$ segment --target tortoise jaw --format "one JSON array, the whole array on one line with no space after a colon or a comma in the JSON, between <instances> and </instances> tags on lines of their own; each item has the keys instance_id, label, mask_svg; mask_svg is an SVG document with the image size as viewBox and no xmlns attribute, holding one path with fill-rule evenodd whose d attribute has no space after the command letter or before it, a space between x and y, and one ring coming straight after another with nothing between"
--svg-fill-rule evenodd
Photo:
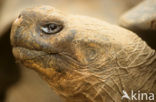
<instances>
[{"instance_id":1,"label":"tortoise jaw","mask_svg":"<svg viewBox=\"0 0 156 102\"><path fill-rule=\"evenodd\" d=\"M13 47L13 55L15 56L17 63L18 63L25 66L26 67L33 69L36 71L40 72L46 76L48 76L43 72L47 70L52 70L56 71L56 72L61 74L64 70L66 68L63 68L68 66L66 65L67 66L62 66L60 65L65 65L64 62L65 59L64 58L62 54L58 53L49 53L42 51L31 50L23 47ZM53 76L53 74L50 75Z\"/></svg>"}]
</instances>

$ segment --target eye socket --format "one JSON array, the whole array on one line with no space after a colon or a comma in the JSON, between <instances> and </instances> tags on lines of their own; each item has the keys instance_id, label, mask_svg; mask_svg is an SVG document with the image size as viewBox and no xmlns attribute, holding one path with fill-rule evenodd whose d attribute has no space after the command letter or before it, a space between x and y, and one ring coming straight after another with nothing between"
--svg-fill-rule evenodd
<instances>
[{"instance_id":1,"label":"eye socket","mask_svg":"<svg viewBox=\"0 0 156 102\"><path fill-rule=\"evenodd\" d=\"M55 34L59 32L63 29L63 25L55 23L48 23L50 24L46 24L41 27L42 32L46 34Z\"/></svg>"}]
</instances>

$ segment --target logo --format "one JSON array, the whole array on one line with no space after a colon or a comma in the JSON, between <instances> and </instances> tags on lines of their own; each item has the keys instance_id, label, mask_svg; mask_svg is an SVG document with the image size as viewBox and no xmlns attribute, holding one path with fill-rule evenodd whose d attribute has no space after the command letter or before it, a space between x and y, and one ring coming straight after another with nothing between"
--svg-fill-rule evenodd
<instances>
[{"instance_id":1,"label":"logo","mask_svg":"<svg viewBox=\"0 0 156 102\"><path fill-rule=\"evenodd\" d=\"M154 93L142 93L141 91L135 92L132 90L131 91L130 97L128 94L124 89L123 91L123 96L121 97L122 101L123 99L132 100L146 100L151 101L155 100L155 96Z\"/></svg>"}]
</instances>

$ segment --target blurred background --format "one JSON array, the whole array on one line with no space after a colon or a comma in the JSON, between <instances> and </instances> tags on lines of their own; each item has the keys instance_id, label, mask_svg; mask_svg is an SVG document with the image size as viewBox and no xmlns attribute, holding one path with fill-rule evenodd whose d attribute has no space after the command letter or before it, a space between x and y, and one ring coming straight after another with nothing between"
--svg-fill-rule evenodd
<instances>
[{"instance_id":1,"label":"blurred background","mask_svg":"<svg viewBox=\"0 0 156 102\"><path fill-rule=\"evenodd\" d=\"M54 92L52 90L48 85L48 84L41 79L35 71L34 73L34 71L17 64L12 55L9 37L12 21L19 15L20 11L24 9L24 8L31 7L38 5L50 5L65 12L75 14L85 15L95 17L117 25L118 23L119 18L122 14L136 5L143 0L0 0L0 54L0 102L63 102L63 99L62 99Z\"/></svg>"}]
</instances>

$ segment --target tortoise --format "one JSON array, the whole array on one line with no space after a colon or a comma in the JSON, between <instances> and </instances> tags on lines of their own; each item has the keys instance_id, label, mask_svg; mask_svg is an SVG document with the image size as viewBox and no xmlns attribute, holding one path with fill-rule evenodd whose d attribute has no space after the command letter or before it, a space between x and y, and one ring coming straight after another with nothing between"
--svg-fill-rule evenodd
<instances>
[{"instance_id":1,"label":"tortoise","mask_svg":"<svg viewBox=\"0 0 156 102\"><path fill-rule=\"evenodd\" d=\"M6 93L6 90L14 83L18 81L21 76L20 73L21 73L20 70L15 63L15 61L13 61L13 58L11 52L11 48L9 40L9 36L11 23L12 21L15 17L17 13L17 12L26 7L31 6L35 4L46 4L54 6L55 2L53 0L47 1L37 0L37 2L35 1L31 2L22 0L20 2L19 0L15 1L3 0L1 4L2 6L0 8L1 9L0 12L2 16L0 16L0 22L1 20L0 26L1 24L0 31L0 35L1 39L0 41L1 46L4 46L2 50L1 51L1 60L0 67L1 65L0 72L1 72L0 74L2 78L1 80L0 78L0 82L4 84L0 84L1 89L0 90L0 101L2 102L5 96L4 93ZM112 4L104 0L104 1L105 2L100 4L105 4L104 9L107 8L109 9L109 12L105 12L108 10L102 10L99 12L97 13L101 13L98 15L102 15L101 18L104 17L104 19L112 23L116 23L116 21L118 18L120 14L122 14L123 11L128 9L134 5L135 4L137 3L134 3L142 0L134 0L130 2L127 0L128 1L123 0L119 0L117 3L116 0L109 1L112 2ZM71 8L70 4L63 7L64 5L63 3L63 6L58 6L58 8L62 7L62 10L69 8L69 9ZM94 9L95 10L90 13L94 14L92 13L95 11L97 11L101 9L97 9L94 6ZM78 10L74 11L72 8L72 13L75 12L79 11ZM13 2L17 2L17 5L13 5L16 3L11 3ZM118 11L116 12L118 13L113 13L114 10ZM120 4L120 8L116 8L119 6ZM82 11L85 11L83 7ZM86 0L81 0L84 1L88 1ZM150 37L150 39L152 38L154 37ZM148 41L147 39L144 40ZM68 2L69 4L70 0ZM113 3L114 1L116 3ZM10 7L12 9L9 9ZM10 13L7 12L10 11ZM2 3L4 4L3 6ZM128 3L129 5L126 4ZM127 5L125 6L122 5ZM108 15L113 15L111 16ZM93 1L95 0L91 0ZM74 7L76 7L75 5ZM6 9L7 7L8 9ZM97 14L96 12L95 14ZM91 16L93 16L92 14ZM4 79L5 77L5 81ZM72 4L73 6L73 3ZM108 5L110 6L107 6ZM111 9L112 8L114 9ZM20 10L17 10L18 9ZM7 45L4 45L5 44Z\"/></svg>"},{"instance_id":2,"label":"tortoise","mask_svg":"<svg viewBox=\"0 0 156 102\"><path fill-rule=\"evenodd\" d=\"M155 38L156 40L156 34L155 36L156 32L156 0L145 0L133 8L129 10L120 17L119 23L121 26L131 30L135 32L143 39L153 48L156 49Z\"/></svg>"},{"instance_id":3,"label":"tortoise","mask_svg":"<svg viewBox=\"0 0 156 102\"><path fill-rule=\"evenodd\" d=\"M120 21L120 25L134 31L137 30L156 30L156 1L154 0L144 0L144 1L140 3L140 4L135 7L131 9L121 16Z\"/></svg>"},{"instance_id":4,"label":"tortoise","mask_svg":"<svg viewBox=\"0 0 156 102\"><path fill-rule=\"evenodd\" d=\"M134 96L129 100L126 99L122 100L123 92L127 92L129 95L132 91L137 92L148 93L147 100L154 100L154 93L156 93L156 55L155 50L148 46L145 41L144 41L134 33L128 30L123 28L116 25L110 24L104 21L94 18L87 16L67 14L49 6L39 6L37 7L29 8L22 11L18 17L14 22L12 27L10 39L11 39L11 44L13 47L13 53L18 63L20 63L25 66L34 70L40 74L44 80L46 80L50 87L54 90L68 102L117 102L135 100L142 101L143 97L142 98L138 97L133 98Z\"/></svg>"}]
</instances>

